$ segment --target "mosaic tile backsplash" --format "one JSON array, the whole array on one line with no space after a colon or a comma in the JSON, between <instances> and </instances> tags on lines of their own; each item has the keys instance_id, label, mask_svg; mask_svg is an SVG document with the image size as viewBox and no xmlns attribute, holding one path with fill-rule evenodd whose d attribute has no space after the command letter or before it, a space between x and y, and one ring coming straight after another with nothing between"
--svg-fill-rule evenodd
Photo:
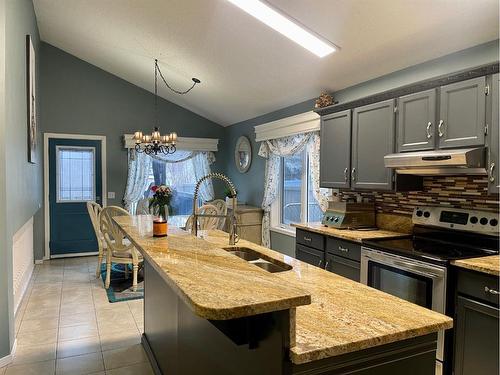
<instances>
[{"instance_id":1,"label":"mosaic tile backsplash","mask_svg":"<svg viewBox=\"0 0 500 375\"><path fill-rule=\"evenodd\" d=\"M499 194L492 195L488 194L488 185L487 176L434 176L432 177L424 177L423 187L423 191L407 192L355 192L347 190L341 190L344 199L355 196L360 193L363 198L368 198L370 201L375 200L376 208L378 212L408 215L412 214L414 207L421 205L438 205L457 208L485 210L490 211L499 212Z\"/></svg>"}]
</instances>

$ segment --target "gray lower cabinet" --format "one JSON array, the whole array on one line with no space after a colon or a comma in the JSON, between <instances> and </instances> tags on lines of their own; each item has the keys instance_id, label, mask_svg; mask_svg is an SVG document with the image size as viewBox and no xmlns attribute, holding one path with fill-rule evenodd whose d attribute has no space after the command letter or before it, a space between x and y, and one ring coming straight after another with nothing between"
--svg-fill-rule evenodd
<instances>
[{"instance_id":1,"label":"gray lower cabinet","mask_svg":"<svg viewBox=\"0 0 500 375\"><path fill-rule=\"evenodd\" d=\"M435 148L436 118L436 89L433 89L404 96L399 98L397 106L398 110L397 123L398 152L424 150L431 150Z\"/></svg>"},{"instance_id":2,"label":"gray lower cabinet","mask_svg":"<svg viewBox=\"0 0 500 375\"><path fill-rule=\"evenodd\" d=\"M331 237L326 236L301 229L297 229L296 234L296 258L311 265L326 269L326 270L358 282L360 281L360 262L361 248L360 244Z\"/></svg>"},{"instance_id":3,"label":"gray lower cabinet","mask_svg":"<svg viewBox=\"0 0 500 375\"><path fill-rule=\"evenodd\" d=\"M296 244L296 258L302 261L311 265L323 268L324 262L324 252L322 251L305 246L304 245Z\"/></svg>"},{"instance_id":4,"label":"gray lower cabinet","mask_svg":"<svg viewBox=\"0 0 500 375\"><path fill-rule=\"evenodd\" d=\"M479 374L488 375L495 375L499 374L498 356L499 350L498 334L499 330L499 309L471 299L459 296L457 300L456 334L455 375L475 375Z\"/></svg>"},{"instance_id":5,"label":"gray lower cabinet","mask_svg":"<svg viewBox=\"0 0 500 375\"><path fill-rule=\"evenodd\" d=\"M338 239L333 237L327 237L326 242L326 269L341 276L345 277L358 282L360 281L360 268L361 248L360 244Z\"/></svg>"},{"instance_id":6,"label":"gray lower cabinet","mask_svg":"<svg viewBox=\"0 0 500 375\"><path fill-rule=\"evenodd\" d=\"M455 311L455 323L454 375L495 375L499 374L499 298L498 294L499 288L499 282L497 277L476 272L459 269L457 277L457 291Z\"/></svg>"},{"instance_id":7,"label":"gray lower cabinet","mask_svg":"<svg viewBox=\"0 0 500 375\"><path fill-rule=\"evenodd\" d=\"M499 129L499 115L500 99L499 95L500 89L500 74L496 74L492 76L491 83L491 99L490 106L491 110L489 111L491 118L489 121L489 127L490 129L488 137L489 151L488 157L489 185L489 193L500 193L499 168L499 136L500 138Z\"/></svg>"},{"instance_id":8,"label":"gray lower cabinet","mask_svg":"<svg viewBox=\"0 0 500 375\"><path fill-rule=\"evenodd\" d=\"M392 190L392 179L393 173L391 169L384 166L384 156L394 152L395 134L395 124L394 99L389 100L357 108L353 112L352 139L352 156L351 179L351 187L357 189Z\"/></svg>"},{"instance_id":9,"label":"gray lower cabinet","mask_svg":"<svg viewBox=\"0 0 500 375\"><path fill-rule=\"evenodd\" d=\"M321 120L320 137L321 137L320 160L320 186L326 188L348 188L350 185L350 173L351 139L351 110L348 110L324 116Z\"/></svg>"},{"instance_id":10,"label":"gray lower cabinet","mask_svg":"<svg viewBox=\"0 0 500 375\"><path fill-rule=\"evenodd\" d=\"M352 280L355 281L360 282L360 262L358 262L345 258L328 253L326 255L326 264L325 269L329 271Z\"/></svg>"},{"instance_id":11,"label":"gray lower cabinet","mask_svg":"<svg viewBox=\"0 0 500 375\"><path fill-rule=\"evenodd\" d=\"M439 148L452 148L470 146L479 146L484 145L485 141L486 91L486 77L480 77L447 85L440 88L440 115L438 126Z\"/></svg>"}]
</instances>

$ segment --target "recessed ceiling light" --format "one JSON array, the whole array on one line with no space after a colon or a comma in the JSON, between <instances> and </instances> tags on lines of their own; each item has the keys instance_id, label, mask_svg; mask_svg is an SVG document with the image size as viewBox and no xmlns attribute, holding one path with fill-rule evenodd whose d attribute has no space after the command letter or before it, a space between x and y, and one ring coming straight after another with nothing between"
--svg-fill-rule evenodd
<instances>
[{"instance_id":1,"label":"recessed ceiling light","mask_svg":"<svg viewBox=\"0 0 500 375\"><path fill-rule=\"evenodd\" d=\"M323 40L307 29L295 20L279 12L265 2L260 0L227 0L267 25L313 53L319 57L324 57L336 51L337 47L330 42Z\"/></svg>"}]
</instances>

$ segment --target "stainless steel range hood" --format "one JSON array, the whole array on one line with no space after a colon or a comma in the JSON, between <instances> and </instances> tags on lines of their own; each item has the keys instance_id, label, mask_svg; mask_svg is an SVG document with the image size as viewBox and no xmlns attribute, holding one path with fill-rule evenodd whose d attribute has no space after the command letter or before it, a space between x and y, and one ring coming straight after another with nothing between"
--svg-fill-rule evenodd
<instances>
[{"instance_id":1,"label":"stainless steel range hood","mask_svg":"<svg viewBox=\"0 0 500 375\"><path fill-rule=\"evenodd\" d=\"M384 158L385 167L396 169L397 173L403 174L424 175L447 175L468 174L487 175L485 164L485 147L478 148L456 149L398 153L386 155Z\"/></svg>"}]
</instances>

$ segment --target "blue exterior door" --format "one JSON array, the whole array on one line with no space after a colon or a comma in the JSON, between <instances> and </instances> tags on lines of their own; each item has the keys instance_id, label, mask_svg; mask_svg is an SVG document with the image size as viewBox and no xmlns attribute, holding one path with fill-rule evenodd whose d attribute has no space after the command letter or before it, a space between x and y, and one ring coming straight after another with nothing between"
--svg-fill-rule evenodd
<instances>
[{"instance_id":1,"label":"blue exterior door","mask_svg":"<svg viewBox=\"0 0 500 375\"><path fill-rule=\"evenodd\" d=\"M49 143L49 190L50 236L49 246L51 256L76 254L81 253L89 253L98 251L98 245L86 206L86 201L95 201L102 205L102 196L101 141L97 140L65 139L50 138Z\"/></svg>"}]
</instances>

